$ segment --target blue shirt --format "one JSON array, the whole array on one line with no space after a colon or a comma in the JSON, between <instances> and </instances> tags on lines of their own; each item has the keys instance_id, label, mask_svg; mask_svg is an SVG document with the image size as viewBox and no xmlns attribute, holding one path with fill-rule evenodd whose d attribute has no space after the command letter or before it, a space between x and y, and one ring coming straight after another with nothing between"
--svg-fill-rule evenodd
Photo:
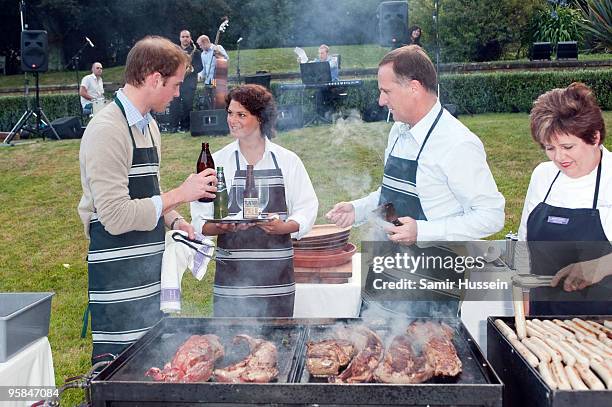
<instances>
[{"instance_id":1,"label":"blue shirt","mask_svg":"<svg viewBox=\"0 0 612 407\"><path fill-rule=\"evenodd\" d=\"M199 74L201 77L205 77L204 84L211 84L215 74L216 62L216 58L214 58L214 46L210 46L212 47L207 50L202 50L201 57L203 68ZM229 61L229 56L222 46L217 45L217 49L223 56L225 58Z\"/></svg>"}]
</instances>

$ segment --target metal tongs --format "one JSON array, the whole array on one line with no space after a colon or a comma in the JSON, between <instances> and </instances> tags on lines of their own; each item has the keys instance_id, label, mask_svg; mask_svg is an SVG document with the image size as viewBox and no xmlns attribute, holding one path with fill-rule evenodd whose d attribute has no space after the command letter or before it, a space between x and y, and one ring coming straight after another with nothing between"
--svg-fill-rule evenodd
<instances>
[{"instance_id":1,"label":"metal tongs","mask_svg":"<svg viewBox=\"0 0 612 407\"><path fill-rule=\"evenodd\" d=\"M220 248L216 246L212 246L204 242L197 239L191 239L185 236L178 232L174 232L171 236L174 241L184 244L189 247L198 252L198 248L193 243L204 246L213 248L213 254L212 256L205 253L201 252L204 256L221 263L225 262L217 257L216 253L220 253L226 256L233 254L231 252L225 249Z\"/></svg>"},{"instance_id":2,"label":"metal tongs","mask_svg":"<svg viewBox=\"0 0 612 407\"><path fill-rule=\"evenodd\" d=\"M511 277L512 282L514 286L530 289L530 288L543 287L550 287L550 284L554 276L541 275L527 274L518 274Z\"/></svg>"},{"instance_id":3,"label":"metal tongs","mask_svg":"<svg viewBox=\"0 0 612 407\"><path fill-rule=\"evenodd\" d=\"M384 219L386 221L391 223L396 226L402 226L403 224L398 218L396 214L395 209L393 203L388 202L377 207L373 212Z\"/></svg>"}]
</instances>

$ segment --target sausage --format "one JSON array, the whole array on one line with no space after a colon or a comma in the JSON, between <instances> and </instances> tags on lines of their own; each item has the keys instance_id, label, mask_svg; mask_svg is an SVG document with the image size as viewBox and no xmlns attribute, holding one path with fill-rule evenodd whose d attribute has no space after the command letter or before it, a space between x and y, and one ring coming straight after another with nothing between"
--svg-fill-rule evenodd
<instances>
[{"instance_id":1,"label":"sausage","mask_svg":"<svg viewBox=\"0 0 612 407\"><path fill-rule=\"evenodd\" d=\"M533 320L527 320L526 322L527 328L531 328L532 331L536 331L537 335L533 335L533 336L542 337L540 338L547 337L552 337L557 336L556 333L552 333L543 325L542 325L541 321L536 319L531 319ZM529 335L529 330L528 333Z\"/></svg>"},{"instance_id":2,"label":"sausage","mask_svg":"<svg viewBox=\"0 0 612 407\"><path fill-rule=\"evenodd\" d=\"M565 370L568 377L568 379L573 390L588 390L587 386L584 383L579 376L577 372L573 366L565 366L564 369Z\"/></svg>"},{"instance_id":3,"label":"sausage","mask_svg":"<svg viewBox=\"0 0 612 407\"><path fill-rule=\"evenodd\" d=\"M581 343L581 344L592 352L600 356L603 360L608 358L612 360L612 353L607 351L606 347L598 341L590 340L589 338L585 338ZM599 346L604 346L603 348Z\"/></svg>"},{"instance_id":4,"label":"sausage","mask_svg":"<svg viewBox=\"0 0 612 407\"><path fill-rule=\"evenodd\" d=\"M544 362L548 363L552 360L550 354L543 349L537 344L532 341L533 338L526 338L522 340L523 344L536 355L540 362Z\"/></svg>"},{"instance_id":5,"label":"sausage","mask_svg":"<svg viewBox=\"0 0 612 407\"><path fill-rule=\"evenodd\" d=\"M604 326L608 328L612 329L612 320L604 320Z\"/></svg>"},{"instance_id":6,"label":"sausage","mask_svg":"<svg viewBox=\"0 0 612 407\"><path fill-rule=\"evenodd\" d=\"M569 320L564 320L564 321L567 325L571 326L577 331L584 335L588 336L592 336L597 339L597 334L593 334L589 331L583 328L579 325L573 321ZM581 339L578 337L577 335L577 339Z\"/></svg>"},{"instance_id":7,"label":"sausage","mask_svg":"<svg viewBox=\"0 0 612 407\"><path fill-rule=\"evenodd\" d=\"M595 328L599 331L606 333L607 337L612 339L612 328L598 323L594 321L588 320L586 322ZM605 322L608 322L606 320L604 323L605 325Z\"/></svg>"},{"instance_id":8,"label":"sausage","mask_svg":"<svg viewBox=\"0 0 612 407\"><path fill-rule=\"evenodd\" d=\"M564 338L573 338L574 334L549 320L544 320L543 323L550 331L553 331L558 333L558 335Z\"/></svg>"},{"instance_id":9,"label":"sausage","mask_svg":"<svg viewBox=\"0 0 612 407\"><path fill-rule=\"evenodd\" d=\"M573 318L572 321L573 322L580 327L592 335L592 336L597 337L600 331L589 324L585 321L579 318Z\"/></svg>"},{"instance_id":10,"label":"sausage","mask_svg":"<svg viewBox=\"0 0 612 407\"><path fill-rule=\"evenodd\" d=\"M539 366L538 364L538 369L542 378L547 385L554 391L557 387L557 383L553 377L553 376L549 368L549 367L548 363L544 362L540 362Z\"/></svg>"},{"instance_id":11,"label":"sausage","mask_svg":"<svg viewBox=\"0 0 612 407\"><path fill-rule=\"evenodd\" d=\"M548 337L542 333L528 320L526 322L526 333L528 337L532 337L543 338Z\"/></svg>"},{"instance_id":12,"label":"sausage","mask_svg":"<svg viewBox=\"0 0 612 407\"><path fill-rule=\"evenodd\" d=\"M559 343L552 339L546 337L545 342L545 343L551 347L553 349L560 353L562 357L565 364L568 365L573 365L576 361L575 357L565 349L559 345Z\"/></svg>"},{"instance_id":13,"label":"sausage","mask_svg":"<svg viewBox=\"0 0 612 407\"><path fill-rule=\"evenodd\" d=\"M518 338L522 340L522 339L526 337L526 331L525 314L523 302L523 293L522 288L517 286L513 286L513 291L512 291L515 316L515 327Z\"/></svg>"},{"instance_id":14,"label":"sausage","mask_svg":"<svg viewBox=\"0 0 612 407\"><path fill-rule=\"evenodd\" d=\"M598 339L604 344L608 347L611 347L612 349L612 339L608 338L606 334L602 332L602 333L599 334Z\"/></svg>"},{"instance_id":15,"label":"sausage","mask_svg":"<svg viewBox=\"0 0 612 407\"><path fill-rule=\"evenodd\" d=\"M595 361L591 361L591 367L598 375L602 379L606 386L607 390L612 390L612 369L611 369L602 363Z\"/></svg>"},{"instance_id":16,"label":"sausage","mask_svg":"<svg viewBox=\"0 0 612 407\"><path fill-rule=\"evenodd\" d=\"M603 384L599 379L588 367L577 364L575 367L583 381L590 389L595 390L603 390L606 388Z\"/></svg>"},{"instance_id":17,"label":"sausage","mask_svg":"<svg viewBox=\"0 0 612 407\"><path fill-rule=\"evenodd\" d=\"M568 342L577 350L581 353L587 358L590 359L594 359L599 361L603 361L603 358L599 355L597 353L593 352L582 344L578 342L575 340L569 340Z\"/></svg>"},{"instance_id":18,"label":"sausage","mask_svg":"<svg viewBox=\"0 0 612 407\"><path fill-rule=\"evenodd\" d=\"M561 361L562 357L560 353L548 346L545 342L538 338L532 338L532 342L536 344L540 347L550 355L552 361Z\"/></svg>"},{"instance_id":19,"label":"sausage","mask_svg":"<svg viewBox=\"0 0 612 407\"><path fill-rule=\"evenodd\" d=\"M509 339L510 342L519 353L527 362L530 365L534 368L538 366L539 362L538 358L524 345L517 339Z\"/></svg>"},{"instance_id":20,"label":"sausage","mask_svg":"<svg viewBox=\"0 0 612 407\"><path fill-rule=\"evenodd\" d=\"M558 344L575 358L576 363L580 363L587 366L589 365L589 359L584 356L572 347L570 343L564 341L560 341Z\"/></svg>"},{"instance_id":21,"label":"sausage","mask_svg":"<svg viewBox=\"0 0 612 407\"><path fill-rule=\"evenodd\" d=\"M606 357L608 357L612 358L612 348L609 347L599 340L597 340L590 338L585 338L580 342L596 347L606 354Z\"/></svg>"},{"instance_id":22,"label":"sausage","mask_svg":"<svg viewBox=\"0 0 612 407\"><path fill-rule=\"evenodd\" d=\"M517 337L515 333L505 322L500 319L496 319L494 323L506 338L511 339L517 339Z\"/></svg>"},{"instance_id":23,"label":"sausage","mask_svg":"<svg viewBox=\"0 0 612 407\"><path fill-rule=\"evenodd\" d=\"M552 374L555 379L560 390L571 390L571 386L569 380L565 371L563 365L560 361L553 361L550 365L550 369Z\"/></svg>"},{"instance_id":24,"label":"sausage","mask_svg":"<svg viewBox=\"0 0 612 407\"><path fill-rule=\"evenodd\" d=\"M577 335L575 334L583 335L579 332L578 332L572 327L566 324L562 321L557 319L553 319L553 322L560 327L570 332L575 336Z\"/></svg>"}]
</instances>

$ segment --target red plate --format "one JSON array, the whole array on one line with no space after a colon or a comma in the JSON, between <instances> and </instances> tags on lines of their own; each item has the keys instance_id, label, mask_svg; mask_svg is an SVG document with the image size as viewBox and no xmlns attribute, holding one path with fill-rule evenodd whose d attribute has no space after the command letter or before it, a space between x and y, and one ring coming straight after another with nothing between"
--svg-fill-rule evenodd
<instances>
[{"instance_id":1,"label":"red plate","mask_svg":"<svg viewBox=\"0 0 612 407\"><path fill-rule=\"evenodd\" d=\"M308 251L304 251L300 250L294 251L294 266L299 267L320 268L337 266L349 262L356 251L356 246L351 243L349 243L339 249Z\"/></svg>"}]
</instances>

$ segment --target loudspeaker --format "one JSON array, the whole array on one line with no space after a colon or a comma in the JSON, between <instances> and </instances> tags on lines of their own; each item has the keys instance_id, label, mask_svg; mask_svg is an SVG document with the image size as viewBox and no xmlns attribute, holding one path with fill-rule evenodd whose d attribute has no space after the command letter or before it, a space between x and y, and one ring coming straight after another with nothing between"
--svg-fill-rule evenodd
<instances>
[{"instance_id":1,"label":"loudspeaker","mask_svg":"<svg viewBox=\"0 0 612 407\"><path fill-rule=\"evenodd\" d=\"M169 105L164 112L156 113L152 114L156 121L157 121L160 132L170 132L172 123L176 123L177 122L172 120L172 115L177 114L176 110L171 112Z\"/></svg>"},{"instance_id":2,"label":"loudspeaker","mask_svg":"<svg viewBox=\"0 0 612 407\"><path fill-rule=\"evenodd\" d=\"M396 47L409 42L408 21L408 1L387 1L379 4L377 11L378 19L378 31L379 45L386 46Z\"/></svg>"},{"instance_id":3,"label":"loudspeaker","mask_svg":"<svg viewBox=\"0 0 612 407\"><path fill-rule=\"evenodd\" d=\"M279 130L286 130L298 128L302 128L304 124L303 121L303 110L301 105L284 105L282 106L278 106L277 111L277 115L276 128Z\"/></svg>"},{"instance_id":4,"label":"loudspeaker","mask_svg":"<svg viewBox=\"0 0 612 407\"><path fill-rule=\"evenodd\" d=\"M363 113L363 119L365 122L369 122L386 121L388 116L390 121L393 121L393 115L389 116L387 107L381 106L377 105L379 104L373 104L367 107L366 107Z\"/></svg>"},{"instance_id":5,"label":"loudspeaker","mask_svg":"<svg viewBox=\"0 0 612 407\"><path fill-rule=\"evenodd\" d=\"M562 59L578 59L578 49L576 41L559 41L557 47L557 53L556 58L557 60Z\"/></svg>"},{"instance_id":6,"label":"loudspeaker","mask_svg":"<svg viewBox=\"0 0 612 407\"><path fill-rule=\"evenodd\" d=\"M267 88L268 89L270 89L271 75L272 74L266 73L263 73L254 75L246 76L245 77L245 84L257 84Z\"/></svg>"},{"instance_id":7,"label":"loudspeaker","mask_svg":"<svg viewBox=\"0 0 612 407\"><path fill-rule=\"evenodd\" d=\"M217 109L213 110L195 111L190 112L190 129L192 136L209 135L224 135L229 133L229 129L227 123L227 113L225 109Z\"/></svg>"},{"instance_id":8,"label":"loudspeaker","mask_svg":"<svg viewBox=\"0 0 612 407\"><path fill-rule=\"evenodd\" d=\"M74 139L81 138L83 134L83 129L81 125L81 120L76 116L69 116L65 117L59 118L51 122L51 124L56 131L60 139ZM45 128L45 137L53 138L54 136L50 128Z\"/></svg>"},{"instance_id":9,"label":"loudspeaker","mask_svg":"<svg viewBox=\"0 0 612 407\"><path fill-rule=\"evenodd\" d=\"M534 42L531 51L530 56L530 60L551 60L551 55L552 48L550 42Z\"/></svg>"},{"instance_id":10,"label":"loudspeaker","mask_svg":"<svg viewBox=\"0 0 612 407\"><path fill-rule=\"evenodd\" d=\"M42 30L27 30L21 32L21 69L25 72L46 72L48 69L48 43L47 32Z\"/></svg>"}]
</instances>

